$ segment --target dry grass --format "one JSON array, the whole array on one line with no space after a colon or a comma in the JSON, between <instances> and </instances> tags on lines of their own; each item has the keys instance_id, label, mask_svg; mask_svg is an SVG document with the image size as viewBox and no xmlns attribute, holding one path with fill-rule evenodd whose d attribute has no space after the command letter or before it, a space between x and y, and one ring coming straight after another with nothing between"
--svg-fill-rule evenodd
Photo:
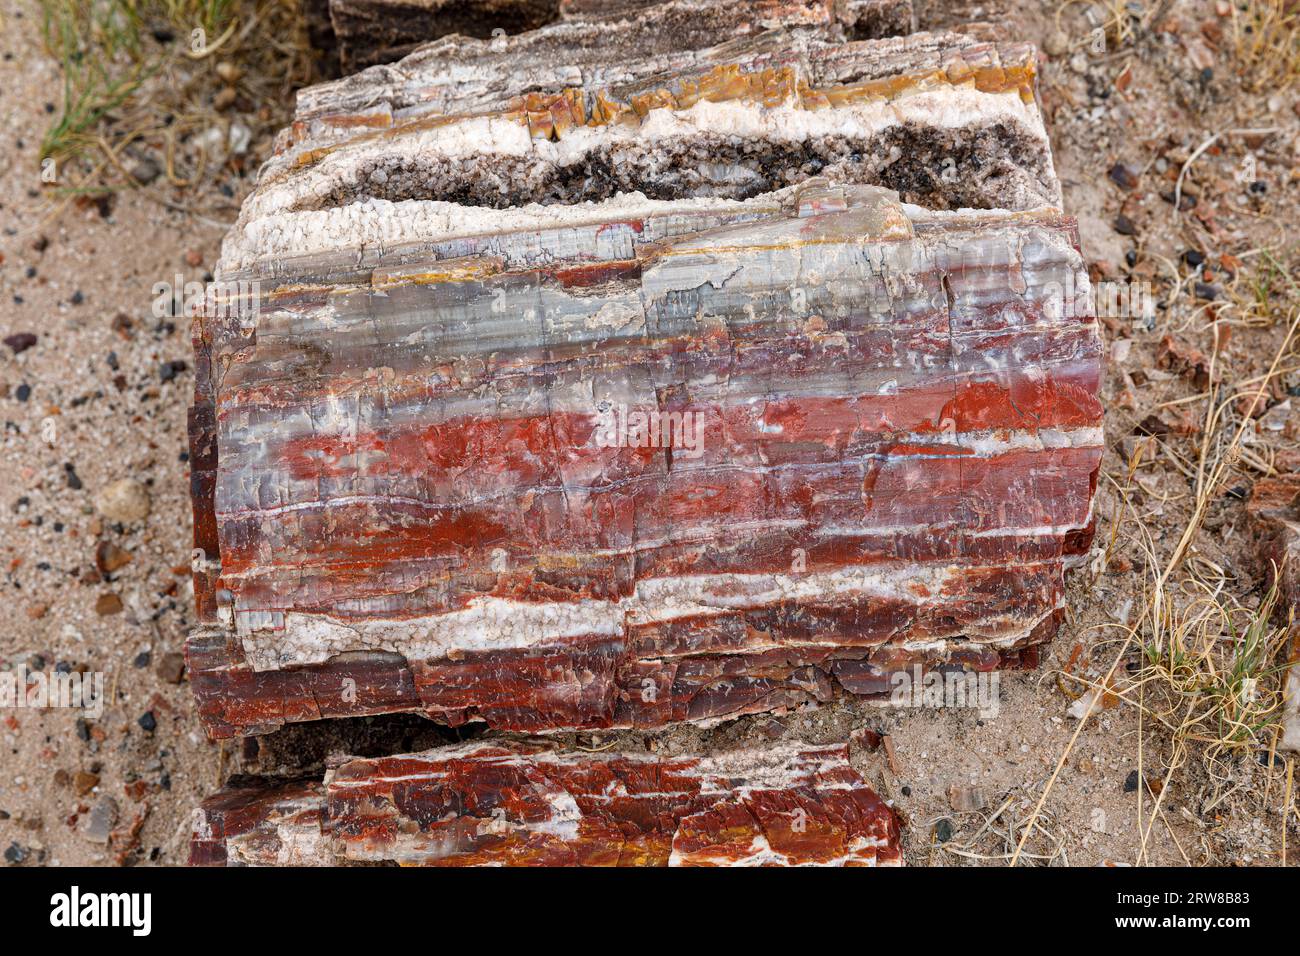
<instances>
[{"instance_id":1,"label":"dry grass","mask_svg":"<svg viewBox=\"0 0 1300 956\"><path fill-rule=\"evenodd\" d=\"M1153 439L1137 445L1121 476L1105 475L1122 504L1096 571L1112 560L1119 540L1128 544L1147 571L1143 606L1131 621L1112 625L1118 649L1103 677L1091 679L1063 671L1060 676L1086 695L1082 717L1033 810L1024 822L1011 865L1020 861L1049 795L1090 717L1105 706L1118 705L1137 710L1136 761L1139 771L1137 864L1147 863L1153 833L1161 826L1187 864L1194 862L1165 812L1169 794L1178 786L1184 807L1199 807L1203 818L1190 821L1204 830L1212 824L1206 819L1227 799L1244 789L1233 770L1239 761L1267 751L1271 759L1280 733L1290 621L1277 621L1278 595L1274 589L1254 601L1205 548L1204 523L1211 508L1233 482L1271 470L1269 463L1251 450L1256 413L1281 375L1294 366L1300 308L1292 307L1289 324L1267 372L1233 388L1222 386L1195 398L1204 402L1205 411L1193 457ZM1186 519L1170 548L1134 504L1134 492L1142 487L1137 475L1147 448L1164 457L1190 482ZM1294 811L1290 786L1244 794L1259 801L1252 809L1257 817L1279 810L1283 833ZM1218 379L1218 349L1211 356L1211 381ZM1289 758L1284 769L1288 781L1293 772ZM1289 278L1288 294L1300 292Z\"/></svg>"},{"instance_id":2,"label":"dry grass","mask_svg":"<svg viewBox=\"0 0 1300 956\"><path fill-rule=\"evenodd\" d=\"M979 812L956 815L979 818L979 824L970 837L960 843L952 842L938 844L938 849L962 862L1000 863L1013 860L1020 846L1026 847L1018 853L1021 858L1036 861L1042 866L1055 865L1069 866L1068 841L1061 827L1048 811L1031 816L1023 812L1031 806L1031 798L1024 788L1016 788L992 811L986 814Z\"/></svg>"},{"instance_id":3,"label":"dry grass","mask_svg":"<svg viewBox=\"0 0 1300 956\"><path fill-rule=\"evenodd\" d=\"M1240 600L1222 569L1205 559L1187 561L1187 572L1177 593L1165 593L1161 604L1152 608L1141 638L1141 666L1127 681L1120 697L1139 710L1139 773L1146 786L1139 788L1139 848L1136 863L1147 863L1152 833L1159 820L1177 778L1185 794L1198 791L1191 803L1205 815L1217 807L1231 787L1234 765L1261 752L1272 753L1279 733L1282 712L1288 627L1274 622L1277 593L1272 589L1256 607ZM1267 808L1257 805L1253 812L1261 817ZM1147 796L1152 798L1142 820Z\"/></svg>"},{"instance_id":4,"label":"dry grass","mask_svg":"<svg viewBox=\"0 0 1300 956\"><path fill-rule=\"evenodd\" d=\"M1282 92L1293 86L1300 77L1300 4L1293 0L1251 0L1232 5L1232 35L1234 51L1246 89L1253 92Z\"/></svg>"},{"instance_id":5,"label":"dry grass","mask_svg":"<svg viewBox=\"0 0 1300 956\"><path fill-rule=\"evenodd\" d=\"M293 91L313 78L313 56L307 44L300 0L40 0L47 51L60 62L64 76L62 103L42 143L42 157L57 161L59 192L101 192L138 184L131 164L144 154L161 167L170 186L189 187L212 178L228 160L240 165L239 152L228 148L233 136L264 143L292 111Z\"/></svg>"},{"instance_id":6,"label":"dry grass","mask_svg":"<svg viewBox=\"0 0 1300 956\"><path fill-rule=\"evenodd\" d=\"M1136 441L1119 474L1103 474L1119 504L1102 539L1092 574L1100 574L1126 551L1126 562L1146 575L1136 615L1103 627L1112 633L1096 645L1110 663L1086 677L1064 668L1056 679L1069 698L1084 698L1083 716L1032 811L1004 832L1019 836L1010 862L1044 859L1043 852L1029 853L1053 787L1090 717L1105 707L1125 707L1137 715L1135 763L1139 771L1137 840L1133 863L1148 863L1155 836L1164 836L1186 863L1225 862L1210 835L1222 829L1225 817L1258 821L1275 820L1284 863L1288 828L1296 824L1292 759L1277 754L1293 620L1280 612L1277 590L1260 590L1214 559L1226 548L1248 561L1254 545L1243 528L1230 547L1204 525L1228 489L1274 473L1273 447L1257 428L1257 417L1300 366L1300 286L1293 269L1295 249L1264 247L1243 251L1224 301L1198 304L1183 287L1192 280L1167 263L1172 280L1167 300L1186 316L1186 327L1212 332L1208 390L1155 406L1157 410L1203 408L1194 438L1152 437ZM1229 341L1231 327L1275 336L1280 343L1263 373L1230 366L1219 346ZM1182 517L1172 530L1156 518L1164 510ZM1151 465L1163 470L1164 478L1144 479L1141 473ZM1265 768L1252 765L1261 755L1268 755ZM1134 503L1139 492L1148 500L1145 508ZM1261 773L1266 785L1251 786ZM1177 792L1178 815L1170 809Z\"/></svg>"},{"instance_id":7,"label":"dry grass","mask_svg":"<svg viewBox=\"0 0 1300 956\"><path fill-rule=\"evenodd\" d=\"M1232 0L1227 12L1232 49L1244 88L1250 92L1285 92L1300 79L1300 3L1295 0ZM1058 30L1064 30L1068 21L1073 34L1072 48L1092 48L1095 44L1095 31L1104 31L1106 51L1092 50L1097 54L1133 45L1140 31L1147 32L1159 28L1169 15L1179 13L1179 5L1171 0L1161 0L1136 7L1125 0L1060 0L1054 11L1054 21Z\"/></svg>"},{"instance_id":8,"label":"dry grass","mask_svg":"<svg viewBox=\"0 0 1300 956\"><path fill-rule=\"evenodd\" d=\"M1134 28L1137 22L1125 0L1060 0L1054 11L1055 28L1071 37L1071 49L1085 49L1097 56L1131 44L1135 36Z\"/></svg>"}]
</instances>

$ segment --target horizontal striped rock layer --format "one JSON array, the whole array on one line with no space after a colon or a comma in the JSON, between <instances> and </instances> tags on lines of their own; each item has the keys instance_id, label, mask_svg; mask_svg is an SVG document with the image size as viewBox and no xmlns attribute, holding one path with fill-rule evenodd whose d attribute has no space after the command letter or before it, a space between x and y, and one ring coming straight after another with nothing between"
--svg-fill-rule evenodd
<instances>
[{"instance_id":1,"label":"horizontal striped rock layer","mask_svg":"<svg viewBox=\"0 0 1300 956\"><path fill-rule=\"evenodd\" d=\"M187 645L193 685L208 733L225 737L323 717L415 711L445 723L534 732L706 721L824 701L838 693L883 696L898 669L1030 666L1061 615L1063 567L1088 546L1100 444L1099 349L1073 223L1059 214L1059 191L1035 97L1033 48L949 34L843 43L892 3L783 0L734 7L621 0L597 21L587 0L567 0L557 24L489 42L448 36L401 61L302 93L297 114L224 244L218 280L257 284L251 312L247 286L196 322L196 399L191 418L197 604L203 624Z\"/></svg>"},{"instance_id":2,"label":"horizontal striped rock layer","mask_svg":"<svg viewBox=\"0 0 1300 956\"><path fill-rule=\"evenodd\" d=\"M318 779L282 781L252 777L234 776L228 780L224 788L206 799L193 813L189 865L270 866L313 866L328 865L333 855L321 830L323 815L323 789Z\"/></svg>"},{"instance_id":3,"label":"horizontal striped rock layer","mask_svg":"<svg viewBox=\"0 0 1300 956\"><path fill-rule=\"evenodd\" d=\"M321 865L354 862L455 866L634 866L799 865L845 866L902 865L898 818L849 765L847 747L784 746L727 753L707 758L656 758L646 755L560 753L536 746L472 743L424 753L344 761L330 770L323 783L297 782L275 785L238 782L202 803L191 845L192 865Z\"/></svg>"},{"instance_id":4,"label":"horizontal striped rock layer","mask_svg":"<svg viewBox=\"0 0 1300 956\"><path fill-rule=\"evenodd\" d=\"M1274 478L1257 480L1247 507L1252 531L1264 570L1274 579L1278 593L1278 617L1292 622L1291 649L1291 665L1286 678L1283 730L1278 747L1293 752L1300 752L1300 626L1293 622L1300 617L1300 473L1287 473Z\"/></svg>"},{"instance_id":5,"label":"horizontal striped rock layer","mask_svg":"<svg viewBox=\"0 0 1300 956\"><path fill-rule=\"evenodd\" d=\"M377 66L299 91L296 118L335 117L346 130L348 112L371 118L381 116L378 105L391 110L454 112L451 103L473 104L480 108L524 92L628 82L635 78L697 65L703 52L722 43L722 52L753 46L757 38L817 38L831 42L905 35L914 31L910 0L773 0L760 3L720 4L712 0L667 0L662 3L563 4L563 20L523 34L500 36L422 25L390 49L407 49L399 64ZM394 6L394 0L331 0L329 7L335 21L348 20L352 12ZM432 18L452 0L421 0ZM344 60L348 60L347 24L336 22Z\"/></svg>"},{"instance_id":6,"label":"horizontal striped rock layer","mask_svg":"<svg viewBox=\"0 0 1300 956\"><path fill-rule=\"evenodd\" d=\"M745 200L801 183L813 175L895 189L904 200L935 209L975 208L1021 211L1060 204L1047 139L1034 98L1034 50L1023 44L992 45L949 34L840 44L778 30L714 48L575 71L552 59L533 67L504 59L471 69L449 50L431 49L358 86L345 86L307 101L226 240L217 276L227 278L269 270L289 256L323 254L362 243L407 241L411 220L449 216L470 229L491 209L534 216L536 206L573 215L589 204L636 192L652 200Z\"/></svg>"},{"instance_id":7,"label":"horizontal striped rock layer","mask_svg":"<svg viewBox=\"0 0 1300 956\"><path fill-rule=\"evenodd\" d=\"M918 663L986 669L1032 662L1061 611L1063 566L1090 543L1091 500L1101 451L1098 341L1073 223L1053 211L928 213L882 189L817 182L747 201L618 199L554 214L484 211L478 235L456 220L425 223L422 242L284 259L263 279L257 323L210 317L198 324L199 394L192 415L199 607L210 624L189 641L191 678L207 730L217 736L270 730L290 720L414 710L455 726L472 720L517 731L660 726L679 720L708 720L829 699L838 689L871 696L888 692L890 672Z\"/></svg>"}]
</instances>

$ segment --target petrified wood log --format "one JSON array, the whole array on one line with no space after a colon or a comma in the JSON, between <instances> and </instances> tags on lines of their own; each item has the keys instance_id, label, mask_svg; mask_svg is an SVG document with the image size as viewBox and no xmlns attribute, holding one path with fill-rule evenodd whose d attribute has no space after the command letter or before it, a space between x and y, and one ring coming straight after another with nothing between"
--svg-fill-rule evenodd
<instances>
[{"instance_id":1,"label":"petrified wood log","mask_svg":"<svg viewBox=\"0 0 1300 956\"><path fill-rule=\"evenodd\" d=\"M454 725L476 720L509 730L660 726L825 701L834 693L887 694L892 672L914 664L990 668L1030 663L1057 625L1066 560L1086 550L1101 445L1098 341L1073 222L1065 218L1033 92L1033 50L948 36L840 44L780 31L712 50L643 59L560 78L540 59L513 70L486 51L460 65L442 54L371 75L372 96L349 82L304 100L307 110L267 168L224 247L219 279L260 283L257 315L205 314L195 327L199 379L191 418L200 630L189 641L191 678L205 726L215 736L271 730L287 721L411 710Z\"/></svg>"},{"instance_id":2,"label":"petrified wood log","mask_svg":"<svg viewBox=\"0 0 1300 956\"><path fill-rule=\"evenodd\" d=\"M358 861L451 866L512 865L648 866L775 865L901 865L898 818L849 765L847 747L785 746L728 753L706 758L656 758L648 755L576 754L517 744L475 743L417 754L347 760L332 768L321 785L297 781L277 786L239 782L206 800L197 813L191 852L191 864L320 865Z\"/></svg>"},{"instance_id":3,"label":"petrified wood log","mask_svg":"<svg viewBox=\"0 0 1300 956\"><path fill-rule=\"evenodd\" d=\"M417 51L425 43L452 36L456 45L468 38L492 39L494 48L511 56L548 49L557 60L555 65L573 69L592 62L619 51L632 57L644 56L649 47L669 53L693 50L778 27L812 28L834 39L864 39L903 35L915 29L911 0L745 0L725 4L708 0L436 0L329 0L328 13L345 73L397 60ZM505 38L528 31L523 43Z\"/></svg>"},{"instance_id":4,"label":"petrified wood log","mask_svg":"<svg viewBox=\"0 0 1300 956\"><path fill-rule=\"evenodd\" d=\"M1283 732L1279 748L1300 753L1300 625L1294 622L1300 618L1300 474L1286 474L1279 477L1257 481L1247 506L1250 522L1266 572L1274 576L1279 595L1279 611L1292 622L1291 649L1292 664L1286 679Z\"/></svg>"}]
</instances>

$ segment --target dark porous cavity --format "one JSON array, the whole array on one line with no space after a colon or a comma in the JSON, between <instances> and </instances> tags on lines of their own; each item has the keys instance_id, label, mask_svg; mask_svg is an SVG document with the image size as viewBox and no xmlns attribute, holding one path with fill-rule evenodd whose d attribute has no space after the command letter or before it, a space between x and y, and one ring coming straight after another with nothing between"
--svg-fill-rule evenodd
<instances>
[{"instance_id":1,"label":"dark porous cavity","mask_svg":"<svg viewBox=\"0 0 1300 956\"><path fill-rule=\"evenodd\" d=\"M460 729L451 729L416 714L390 714L355 718L337 718L329 720L287 725L276 732L258 737L245 738L239 757L239 767L246 772L288 777L304 774L320 774L332 753L363 757L377 757L392 753L416 752L474 738L484 732L484 725L474 725Z\"/></svg>"},{"instance_id":2,"label":"dark porous cavity","mask_svg":"<svg viewBox=\"0 0 1300 956\"><path fill-rule=\"evenodd\" d=\"M505 209L531 204L570 204L602 201L633 190L655 200L706 198L746 199L824 175L842 183L878 185L896 190L904 201L940 211L960 208L1022 210L1058 202L1047 149L1023 131L1007 124L949 129L905 124L868 137L831 136L792 143L704 134L651 147L641 142L614 144L588 152L571 164L560 166L530 157L495 156L474 158L455 163L406 157L373 159L327 195L305 200L292 211L328 208L364 200L440 200L469 206Z\"/></svg>"},{"instance_id":3,"label":"dark porous cavity","mask_svg":"<svg viewBox=\"0 0 1300 956\"><path fill-rule=\"evenodd\" d=\"M371 0L336 0L328 6L335 31L344 40L346 64L353 69L398 60L426 42L449 35L486 39L502 33L509 35L534 30L559 19L559 0L451 0L445 3L376 3Z\"/></svg>"}]
</instances>

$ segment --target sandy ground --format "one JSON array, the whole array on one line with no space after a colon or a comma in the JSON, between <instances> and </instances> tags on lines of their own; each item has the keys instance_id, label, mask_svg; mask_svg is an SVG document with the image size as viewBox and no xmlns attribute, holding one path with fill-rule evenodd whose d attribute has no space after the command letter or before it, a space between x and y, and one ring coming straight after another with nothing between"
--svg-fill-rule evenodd
<instances>
[{"instance_id":1,"label":"sandy ground","mask_svg":"<svg viewBox=\"0 0 1300 956\"><path fill-rule=\"evenodd\" d=\"M101 718L86 721L73 709L0 709L0 848L8 865L184 863L191 809L232 770L318 769L328 751L434 744L442 732L413 718L286 730L252 748L206 742L174 659L192 619L185 419L192 378L190 352L186 322L152 315L155 282L201 279L248 183L236 181L234 198L198 219L156 201L186 202L180 190L123 191L108 208L53 204L42 190L37 149L61 90L58 67L41 53L33 10L14 0L0 0L0 337L33 332L38 342L20 353L0 347L0 565L8 626L0 630L0 668L103 672L108 696ZM1184 250L1209 244L1226 253L1281 242L1297 213L1295 99L1244 95L1200 25L1215 18L1215 3L1173 4L1180 30L1152 49L1094 57L1063 47L1048 11L1034 3L1016 3L1014 33L1057 52L1044 63L1042 93L1068 209L1079 216L1084 249L1099 276L1146 275L1164 289ZM1146 572L1140 552L1124 533L1109 565L1074 574L1068 620L1037 672L1002 674L999 712L982 717L973 710L889 710L852 701L797 714L741 719L710 730L687 727L657 735L615 734L623 745L673 752L765 739L843 740L860 727L889 735L891 748L855 751L855 762L905 816L909 864L962 865L1003 862L1008 823L1028 815L1076 729L1055 672L1073 657L1075 670L1106 667L1116 651L1113 628L1140 598ZM1065 762L1028 851L1070 864L1137 861L1141 840L1136 781L1139 735L1136 710L1120 705L1091 720ZM1222 766L1230 785L1208 779L1194 759L1175 775L1147 841L1146 862L1271 864L1279 861L1283 772L1248 753ZM1159 341L1166 332L1207 350L1205 315L1184 291L1146 330L1115 322L1104 330L1114 358L1106 386L1109 447L1103 472L1123 479L1122 453L1135 424L1155 412L1175 423L1182 407L1158 405L1196 392L1177 375L1131 376L1154 369ZM1261 192L1231 178L1249 147L1237 138L1204 156L1190 185L1217 213L1213 229L1189 214L1177 223L1163 199L1181 162L1208 134L1237 127L1282 130L1255 149ZM1215 503L1198 547L1225 570L1229 588L1259 595L1239 498L1226 494ZM1133 498L1166 550L1186 518L1187 480L1157 460ZM121 525L96 514L96 494L121 478L143 483L152 501L148 518ZM1243 378L1264 370L1278 339L1277 328L1235 333L1226 365ZM1097 501L1098 543L1108 541L1120 505L1104 478ZM1164 777L1165 739L1147 726L1141 739L1149 775ZM1106 175L1121 160L1141 173L1141 186L1124 191ZM105 542L131 557L114 572L96 568ZM1121 211L1136 225L1133 237L1114 229ZM1291 442L1294 419L1268 441ZM1218 72L1206 78L1200 58L1207 54ZM583 734L583 746L610 743Z\"/></svg>"}]
</instances>

